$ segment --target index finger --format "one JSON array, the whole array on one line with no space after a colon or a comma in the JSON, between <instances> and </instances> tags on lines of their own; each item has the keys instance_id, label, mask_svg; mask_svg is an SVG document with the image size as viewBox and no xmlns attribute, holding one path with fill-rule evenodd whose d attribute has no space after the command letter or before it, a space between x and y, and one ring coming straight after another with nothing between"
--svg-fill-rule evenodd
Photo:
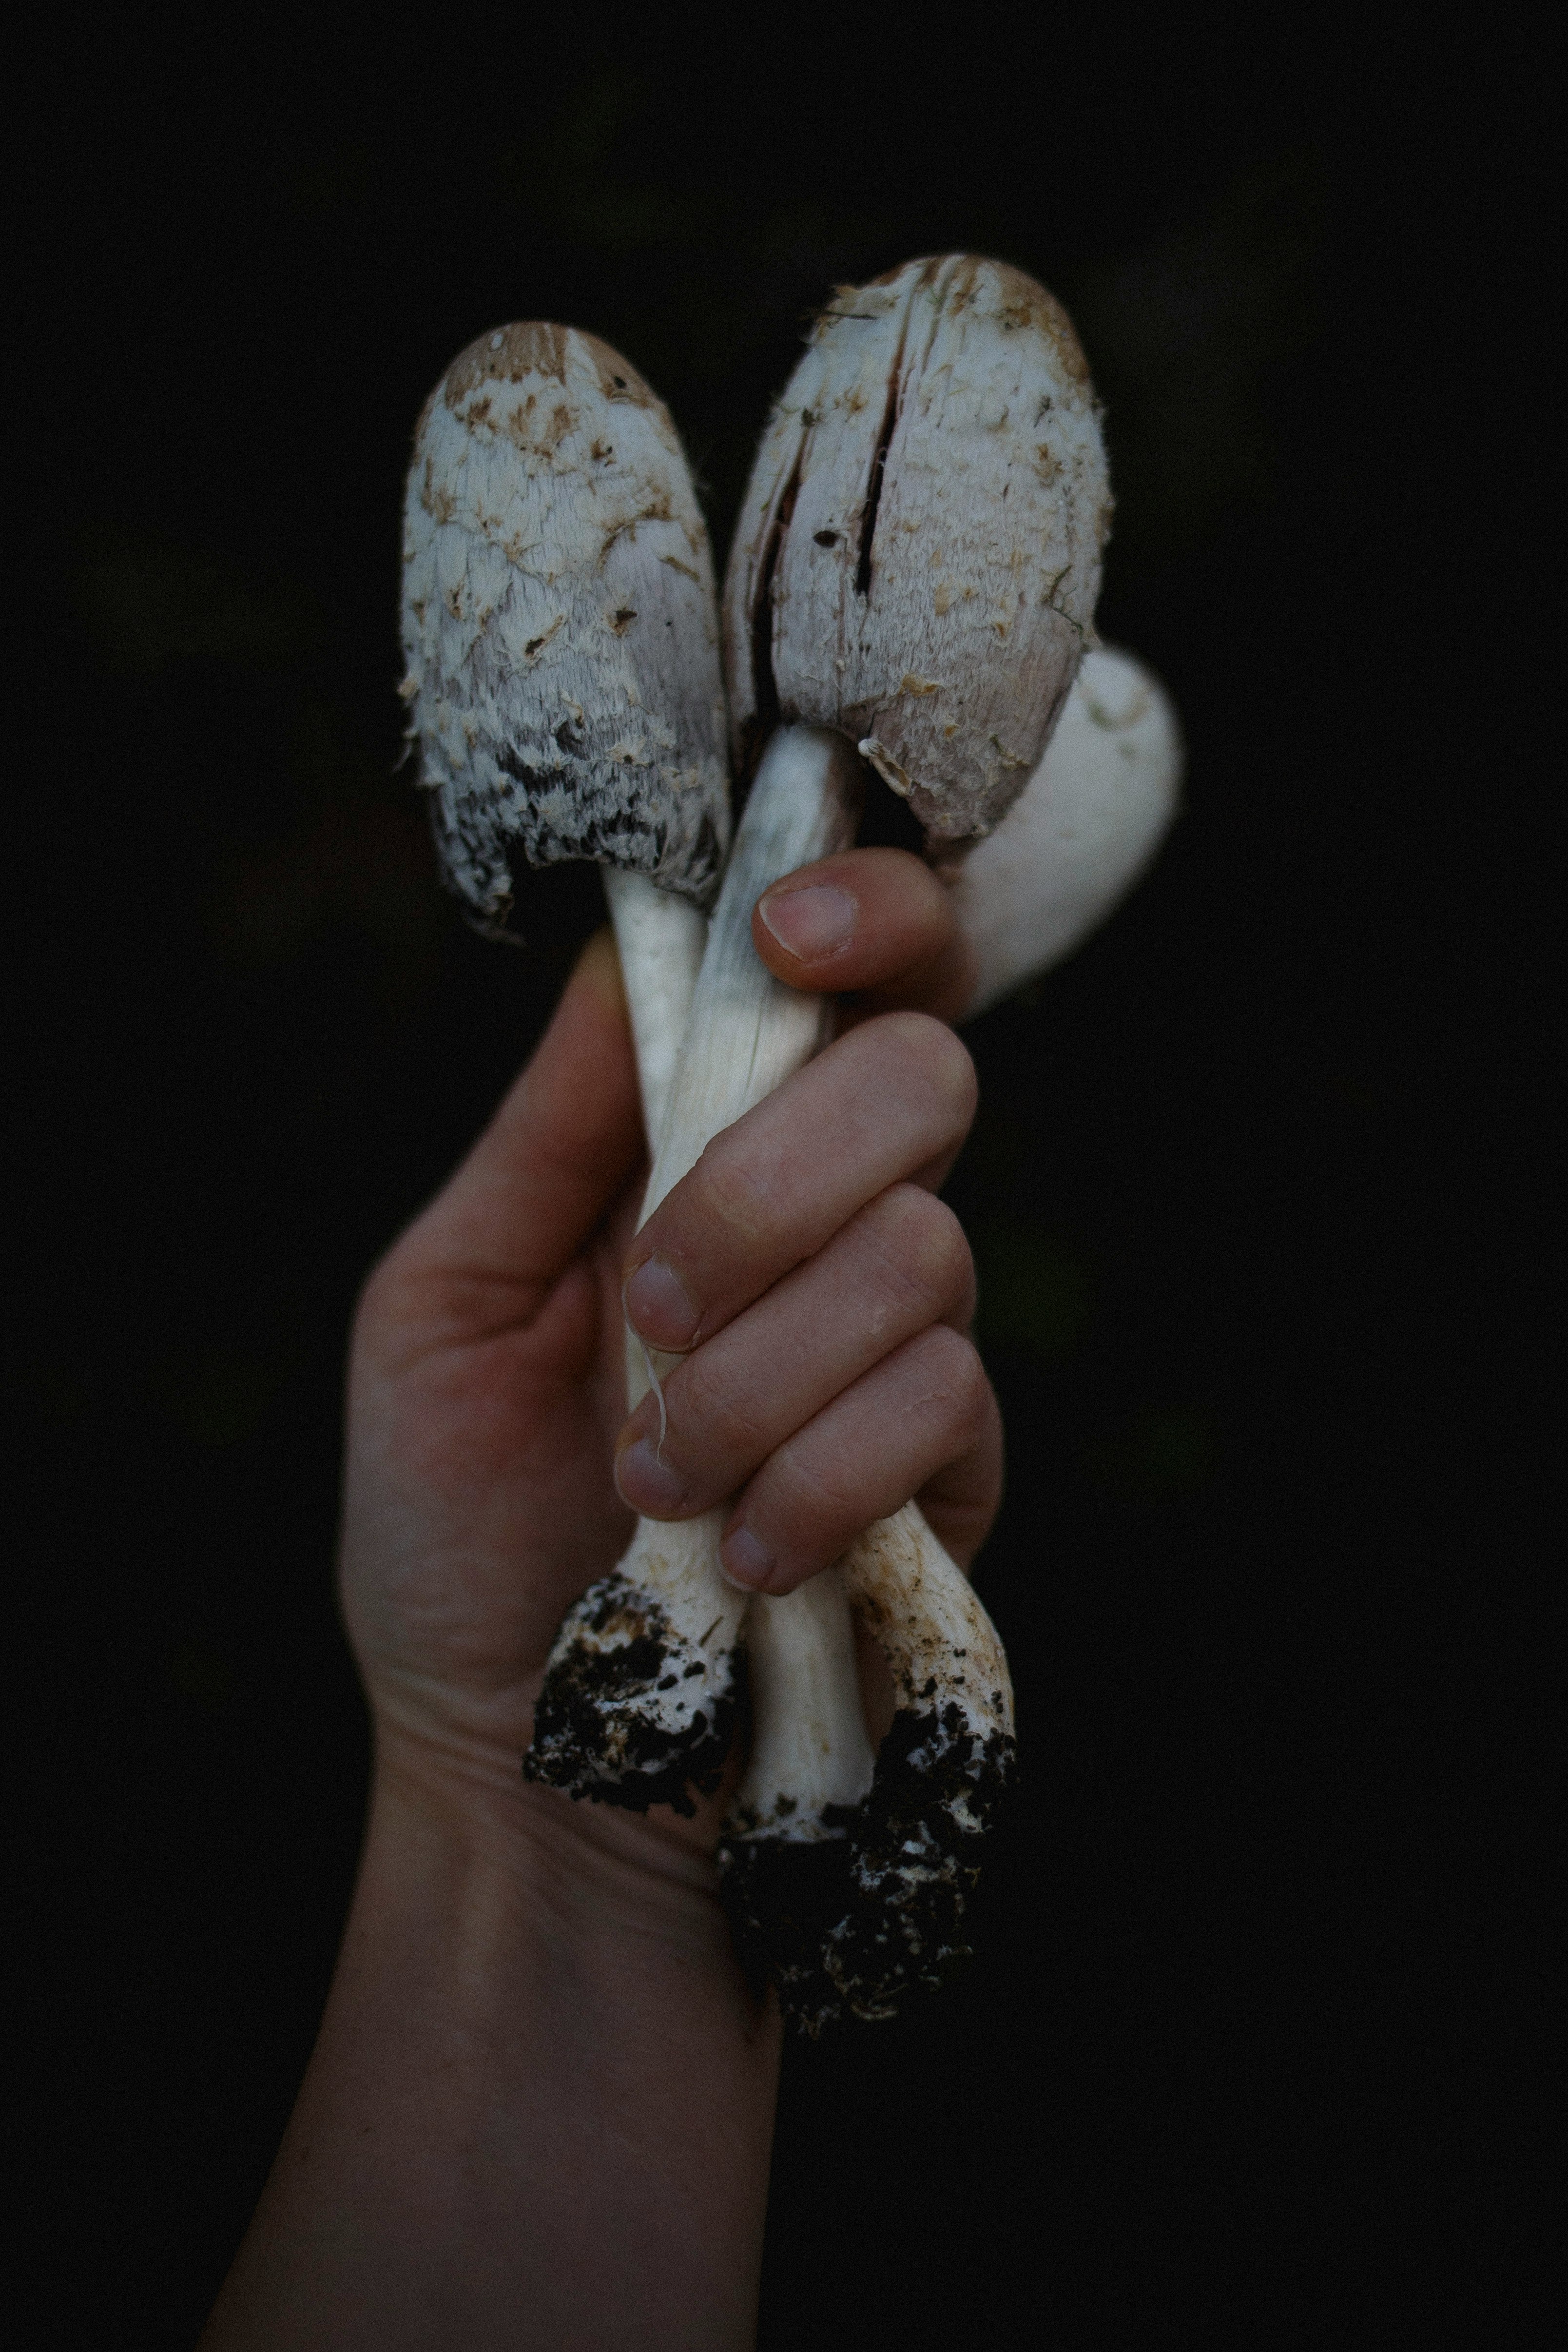
<instances>
[{"instance_id":1,"label":"index finger","mask_svg":"<svg viewBox=\"0 0 1568 2352\"><path fill-rule=\"evenodd\" d=\"M852 1015L898 1009L921 1010L950 1023L961 1017L975 992L978 966L959 928L950 892L932 869L906 849L867 847L844 852L797 870L764 892L753 914L752 933L758 954L776 977L800 990L847 995Z\"/></svg>"}]
</instances>

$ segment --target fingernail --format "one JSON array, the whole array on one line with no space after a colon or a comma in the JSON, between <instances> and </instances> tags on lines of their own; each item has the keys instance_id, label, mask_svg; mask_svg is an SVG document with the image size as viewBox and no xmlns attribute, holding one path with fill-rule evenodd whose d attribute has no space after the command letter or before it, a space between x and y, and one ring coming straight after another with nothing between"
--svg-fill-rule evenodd
<instances>
[{"instance_id":1,"label":"fingernail","mask_svg":"<svg viewBox=\"0 0 1568 2352\"><path fill-rule=\"evenodd\" d=\"M623 1500L634 1510L652 1517L674 1517L685 1500L685 1480L659 1458L653 1441L643 1435L626 1447L617 1458L614 1467L615 1482Z\"/></svg>"},{"instance_id":2,"label":"fingernail","mask_svg":"<svg viewBox=\"0 0 1568 2352\"><path fill-rule=\"evenodd\" d=\"M642 1338L667 1350L683 1349L691 1344L700 1318L678 1276L666 1261L655 1255L634 1270L623 1286L622 1300L624 1315Z\"/></svg>"},{"instance_id":3,"label":"fingernail","mask_svg":"<svg viewBox=\"0 0 1568 2352\"><path fill-rule=\"evenodd\" d=\"M749 1528L742 1524L724 1538L720 1552L721 1570L729 1582L744 1590L754 1591L764 1587L776 1564L775 1555L760 1543Z\"/></svg>"},{"instance_id":4,"label":"fingernail","mask_svg":"<svg viewBox=\"0 0 1568 2352\"><path fill-rule=\"evenodd\" d=\"M818 884L796 889L770 892L760 900L758 910L766 929L792 955L803 961L820 961L841 949L853 937L859 908L855 898L836 887Z\"/></svg>"}]
</instances>

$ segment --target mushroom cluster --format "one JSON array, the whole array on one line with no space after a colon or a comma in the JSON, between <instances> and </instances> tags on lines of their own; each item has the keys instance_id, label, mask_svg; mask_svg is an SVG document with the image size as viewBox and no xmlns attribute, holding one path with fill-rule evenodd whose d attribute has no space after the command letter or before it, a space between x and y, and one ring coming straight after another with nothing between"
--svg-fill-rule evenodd
<instances>
[{"instance_id":1,"label":"mushroom cluster","mask_svg":"<svg viewBox=\"0 0 1568 2352\"><path fill-rule=\"evenodd\" d=\"M718 623L706 538L674 425L635 371L594 338L555 326L509 327L480 339L455 362L421 417L409 482L404 581L405 691L446 879L484 928L505 929L518 863L600 862L626 981L652 1162L644 1219L722 1131L821 1049L832 1007L774 981L751 945L752 907L786 873L853 844L868 769L908 801L977 952L979 1010L1071 949L1148 861L1175 808L1180 741L1159 687L1129 657L1094 650L1093 609L1111 504L1095 400L1071 322L1045 289L1007 266L962 256L912 263L829 304L761 439L725 586L723 639L730 750L747 800L730 845ZM524 1772L580 1798L686 1811L722 1777L748 1684L751 1745L719 1850L725 1894L740 1957L809 2033L838 2015L887 2016L909 1986L937 1984L964 1947L964 1909L1013 1751L1012 1695L1002 1644L969 1584L913 1504L863 1532L838 1565L785 1599L739 1593L718 1571L722 1509L674 1524L641 1520L622 1560L569 1612L553 1647ZM858 1694L852 1612L878 1642L895 1685L894 1726L873 1755ZM628 1346L628 1403L663 1376L659 1360Z\"/></svg>"}]
</instances>

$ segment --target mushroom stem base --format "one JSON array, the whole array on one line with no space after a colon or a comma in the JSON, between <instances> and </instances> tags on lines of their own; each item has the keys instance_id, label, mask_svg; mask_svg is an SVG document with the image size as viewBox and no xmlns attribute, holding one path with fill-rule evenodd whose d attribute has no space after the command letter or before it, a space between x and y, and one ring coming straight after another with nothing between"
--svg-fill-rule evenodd
<instances>
[{"instance_id":1,"label":"mushroom stem base","mask_svg":"<svg viewBox=\"0 0 1568 2352\"><path fill-rule=\"evenodd\" d=\"M695 1574L716 1542L716 1512L672 1529L643 1522L622 1566L588 1590L569 1613L557 1635L536 1709L533 1741L523 1760L524 1777L571 1794L641 1811L664 1803L688 1816L695 1810L687 1787L706 1795L718 1786L732 1743L741 1690L740 1633L745 1598L725 1591L715 1610ZM640 1562L653 1573L638 1575Z\"/></svg>"}]
</instances>

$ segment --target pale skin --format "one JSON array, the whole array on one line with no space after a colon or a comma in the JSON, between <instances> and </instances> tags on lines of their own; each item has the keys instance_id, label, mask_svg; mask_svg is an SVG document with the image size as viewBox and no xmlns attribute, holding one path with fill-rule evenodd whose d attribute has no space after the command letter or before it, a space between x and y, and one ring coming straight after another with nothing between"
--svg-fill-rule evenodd
<instances>
[{"instance_id":1,"label":"pale skin","mask_svg":"<svg viewBox=\"0 0 1568 2352\"><path fill-rule=\"evenodd\" d=\"M696 2352L752 2343L779 2056L778 2016L751 2001L729 1948L712 1860L722 1796L685 1821L664 1811L642 1818L524 1784L518 1770L551 1637L569 1603L617 1560L637 1510L673 1519L733 1496L723 1556L736 1580L784 1592L830 1562L860 1528L915 1495L951 1553L967 1565L995 1515L1002 1473L999 1416L967 1334L975 1283L962 1232L936 1196L976 1107L970 1060L952 1033L974 981L942 884L905 852L873 849L821 861L768 892L752 924L758 950L781 980L848 997L836 1043L717 1141L632 1240L644 1160L630 1038L609 934L585 950L538 1049L462 1166L370 1276L356 1321L350 1373L341 1599L375 1727L366 1850L319 2041L263 2200L203 2339L204 2350L461 2347ZM648 1340L685 1353L664 1387L670 1421L659 1463L652 1399L625 1423L622 1293Z\"/></svg>"}]
</instances>

